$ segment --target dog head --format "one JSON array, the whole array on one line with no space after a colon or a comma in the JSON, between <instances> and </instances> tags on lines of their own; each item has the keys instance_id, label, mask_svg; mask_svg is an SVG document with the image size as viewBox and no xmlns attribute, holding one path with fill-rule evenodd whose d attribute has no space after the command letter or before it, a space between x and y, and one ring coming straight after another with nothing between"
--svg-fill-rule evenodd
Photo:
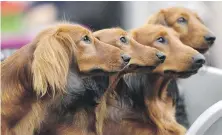
<instances>
[{"instance_id":1,"label":"dog head","mask_svg":"<svg viewBox=\"0 0 222 135\"><path fill-rule=\"evenodd\" d=\"M93 33L93 35L101 41L114 46L122 50L127 54L131 56L131 59L128 64L130 69L134 69L134 71L150 71L155 68L155 67L161 63L163 63L165 59L165 55L161 52L154 48L147 46L142 45L135 41L127 32L120 28L113 28L109 29L104 29Z\"/></svg>"},{"instance_id":2,"label":"dog head","mask_svg":"<svg viewBox=\"0 0 222 135\"><path fill-rule=\"evenodd\" d=\"M212 32L205 26L203 22L197 14L189 9L180 7L171 7L173 8L168 8L160 10L159 12L151 16L148 21L149 24L159 24L171 27L172 28L180 34L180 38L183 43L190 46L198 51L202 53L205 53L213 44L216 38Z\"/></svg>"},{"instance_id":3,"label":"dog head","mask_svg":"<svg viewBox=\"0 0 222 135\"><path fill-rule=\"evenodd\" d=\"M170 28L165 27L161 25L160 25L147 24L139 28L137 28L131 31L132 34L135 40L140 43L144 45L153 47L159 50L165 54L166 55L166 59L164 63L158 66L154 71L154 72L159 73L165 75L178 75L181 77L185 77L194 73L196 73L199 68L204 64L205 60L204 56L192 48L182 43L179 38L179 34L172 29Z\"/></svg>"}]
</instances>

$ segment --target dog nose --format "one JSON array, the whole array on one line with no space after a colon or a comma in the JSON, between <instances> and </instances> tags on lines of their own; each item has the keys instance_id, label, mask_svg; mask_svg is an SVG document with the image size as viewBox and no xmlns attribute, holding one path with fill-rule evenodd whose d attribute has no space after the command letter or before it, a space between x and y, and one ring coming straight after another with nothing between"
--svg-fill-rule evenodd
<instances>
[{"instance_id":1,"label":"dog nose","mask_svg":"<svg viewBox=\"0 0 222 135\"><path fill-rule=\"evenodd\" d=\"M162 63L165 61L166 57L163 53L159 52L157 52L156 55L161 62Z\"/></svg>"},{"instance_id":2,"label":"dog nose","mask_svg":"<svg viewBox=\"0 0 222 135\"><path fill-rule=\"evenodd\" d=\"M205 62L205 58L202 54L198 54L192 57L193 61L193 69L197 69L201 67L202 67Z\"/></svg>"},{"instance_id":3,"label":"dog nose","mask_svg":"<svg viewBox=\"0 0 222 135\"><path fill-rule=\"evenodd\" d=\"M121 55L121 56L124 62L129 63L129 62L131 58L129 55L125 54Z\"/></svg>"},{"instance_id":4,"label":"dog nose","mask_svg":"<svg viewBox=\"0 0 222 135\"><path fill-rule=\"evenodd\" d=\"M212 45L216 39L216 37L211 34L207 34L209 35L204 36L205 39L209 45Z\"/></svg>"}]
</instances>

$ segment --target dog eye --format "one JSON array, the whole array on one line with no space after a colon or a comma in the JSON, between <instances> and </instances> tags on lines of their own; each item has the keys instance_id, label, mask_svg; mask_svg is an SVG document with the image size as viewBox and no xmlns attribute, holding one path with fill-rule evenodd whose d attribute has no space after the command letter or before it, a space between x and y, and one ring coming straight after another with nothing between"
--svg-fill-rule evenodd
<instances>
[{"instance_id":1,"label":"dog eye","mask_svg":"<svg viewBox=\"0 0 222 135\"><path fill-rule=\"evenodd\" d=\"M166 41L164 37L160 37L156 39L157 42L162 43L166 43Z\"/></svg>"},{"instance_id":2,"label":"dog eye","mask_svg":"<svg viewBox=\"0 0 222 135\"><path fill-rule=\"evenodd\" d=\"M87 35L83 37L82 40L87 43L91 43L91 40L90 39Z\"/></svg>"},{"instance_id":3,"label":"dog eye","mask_svg":"<svg viewBox=\"0 0 222 135\"><path fill-rule=\"evenodd\" d=\"M126 37L120 37L120 41L125 44L129 42L128 41Z\"/></svg>"},{"instance_id":4,"label":"dog eye","mask_svg":"<svg viewBox=\"0 0 222 135\"><path fill-rule=\"evenodd\" d=\"M180 23L186 23L188 21L183 17L181 17L177 19L177 22Z\"/></svg>"}]
</instances>

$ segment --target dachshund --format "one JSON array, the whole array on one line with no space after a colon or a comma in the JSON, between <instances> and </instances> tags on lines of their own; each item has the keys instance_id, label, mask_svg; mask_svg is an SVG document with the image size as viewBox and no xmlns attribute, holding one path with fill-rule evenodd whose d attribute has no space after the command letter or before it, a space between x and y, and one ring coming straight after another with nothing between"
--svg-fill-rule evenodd
<instances>
[{"instance_id":1,"label":"dachshund","mask_svg":"<svg viewBox=\"0 0 222 135\"><path fill-rule=\"evenodd\" d=\"M198 14L191 10L187 8L179 7L172 7L170 8L162 9L157 13L156 13L149 18L147 22L149 24L159 24L173 28L176 32L178 32L180 36L180 40L185 44L195 49L201 53L205 53L213 44L216 39L216 38L212 32L206 27L204 23L198 15Z\"/></svg>"},{"instance_id":2,"label":"dachshund","mask_svg":"<svg viewBox=\"0 0 222 135\"><path fill-rule=\"evenodd\" d=\"M162 9L150 17L147 22L149 24L160 24L169 27L173 28L174 30L180 34L180 40L185 44L195 49L201 53L204 53L208 51L211 46L212 48L212 46L216 39L215 35L206 27L204 23L198 15L198 14L191 10L187 8L181 7L170 7L172 8L168 8ZM172 80L170 84L168 86L168 91L169 91L174 94L173 100L175 100L176 113L176 117L178 122L183 125L187 128L189 127L189 123L187 117L184 102L182 98L179 94L178 86L177 85L176 80Z\"/></svg>"},{"instance_id":3,"label":"dachshund","mask_svg":"<svg viewBox=\"0 0 222 135\"><path fill-rule=\"evenodd\" d=\"M113 95L111 93L107 94L107 88L110 83L113 77L98 76L96 77L90 77L85 80L85 87L87 91L78 103L78 107L77 105L72 103L71 97L64 97L64 99L70 101L70 105L66 102L59 102L55 109L50 110L49 117L46 121L40 133L36 133L39 135L72 134L83 134L85 133L90 134L94 134L96 133L101 134L102 130L104 117L107 115L106 109L106 105L109 101L109 97ZM146 46L140 44L134 40L132 38L127 32L119 28L112 28L110 29L105 29L94 32L93 35L98 39L112 46L114 46L124 51L124 53L128 54L132 57L129 63L128 62L129 70L125 73L134 72L141 72L146 73L150 72L158 65L164 62L165 58L166 58L164 54L156 49Z\"/></svg>"},{"instance_id":4,"label":"dachshund","mask_svg":"<svg viewBox=\"0 0 222 135\"><path fill-rule=\"evenodd\" d=\"M1 63L1 77L2 81L1 90L1 102L2 108L1 112L2 124L1 131L2 135L29 135L33 134L35 128L37 130L45 115L45 109L56 99L67 93L67 89L72 89L76 95L83 93L82 77L96 75L114 73L120 71L130 61L130 56L127 56L119 49L101 42L93 36L91 31L79 25L67 24L60 24L42 31L32 42L20 49Z\"/></svg>"},{"instance_id":5,"label":"dachshund","mask_svg":"<svg viewBox=\"0 0 222 135\"><path fill-rule=\"evenodd\" d=\"M173 107L173 101L169 100L169 96L167 93L167 87L171 80L175 78L185 78L190 76L196 73L200 67L204 64L205 60L204 56L199 53L195 50L182 43L179 38L179 34L172 29L165 27L161 25L145 24L145 25L135 29L131 30L131 33L136 41L144 45L149 45L154 42L154 46L153 44L152 47L156 48L166 54L166 59L164 63L160 65L150 74L146 77L142 77L142 81L138 82L137 79L127 79L130 80L135 80L128 84L135 90L142 88L146 88L148 82L150 86L148 91L152 94L148 94L145 98L145 103L147 110L148 116L150 120L153 124L155 128L149 128L152 129L154 133L153 134L165 135L170 134L181 135L185 134L185 128L176 122L174 115L175 111Z\"/></svg>"}]
</instances>

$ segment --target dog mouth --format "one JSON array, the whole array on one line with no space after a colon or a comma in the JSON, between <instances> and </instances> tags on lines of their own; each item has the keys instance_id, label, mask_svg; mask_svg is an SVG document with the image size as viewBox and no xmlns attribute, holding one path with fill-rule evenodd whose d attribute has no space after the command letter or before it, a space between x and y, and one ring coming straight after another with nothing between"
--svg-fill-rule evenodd
<instances>
[{"instance_id":1,"label":"dog mouth","mask_svg":"<svg viewBox=\"0 0 222 135\"><path fill-rule=\"evenodd\" d=\"M119 71L105 71L104 69L98 68L94 68L90 70L87 72L82 73L85 75L92 76L103 75L107 76L112 75L118 72Z\"/></svg>"},{"instance_id":2,"label":"dog mouth","mask_svg":"<svg viewBox=\"0 0 222 135\"><path fill-rule=\"evenodd\" d=\"M164 73L165 76L168 76L178 78L187 78L193 75L194 74L195 74L199 71L197 70L191 70L179 72L172 70L165 70Z\"/></svg>"},{"instance_id":3,"label":"dog mouth","mask_svg":"<svg viewBox=\"0 0 222 135\"><path fill-rule=\"evenodd\" d=\"M124 72L125 73L141 72L148 73L152 71L157 67L155 66L144 66L135 64L131 64L125 65L126 64L122 65ZM120 71L107 71L101 68L94 68L90 70L87 72L85 72L82 74L90 76L99 75L107 75L109 76L114 74Z\"/></svg>"},{"instance_id":4,"label":"dog mouth","mask_svg":"<svg viewBox=\"0 0 222 135\"><path fill-rule=\"evenodd\" d=\"M209 50L209 48L196 48L194 49L203 54Z\"/></svg>"},{"instance_id":5,"label":"dog mouth","mask_svg":"<svg viewBox=\"0 0 222 135\"><path fill-rule=\"evenodd\" d=\"M128 64L126 70L129 72L149 72L153 71L156 67L157 66L145 66L134 64L130 64L129 66Z\"/></svg>"}]
</instances>

